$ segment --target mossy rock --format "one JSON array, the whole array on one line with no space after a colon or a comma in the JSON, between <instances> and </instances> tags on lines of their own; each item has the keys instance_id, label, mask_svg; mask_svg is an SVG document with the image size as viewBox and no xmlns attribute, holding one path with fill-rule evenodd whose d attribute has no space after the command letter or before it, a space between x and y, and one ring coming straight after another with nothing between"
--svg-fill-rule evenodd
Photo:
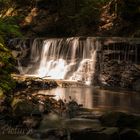
<instances>
[{"instance_id":1,"label":"mossy rock","mask_svg":"<svg viewBox=\"0 0 140 140\"><path fill-rule=\"evenodd\" d=\"M33 111L34 107L32 103L25 99L15 98L17 97L15 97L12 102L11 105L13 110L13 114L16 116L18 116L31 115L32 111Z\"/></svg>"},{"instance_id":2,"label":"mossy rock","mask_svg":"<svg viewBox=\"0 0 140 140\"><path fill-rule=\"evenodd\" d=\"M4 74L1 76L0 83L0 87L3 91L4 93L8 92L7 93L12 90L15 86L15 81L9 76L11 75L6 74L8 75Z\"/></svg>"}]
</instances>

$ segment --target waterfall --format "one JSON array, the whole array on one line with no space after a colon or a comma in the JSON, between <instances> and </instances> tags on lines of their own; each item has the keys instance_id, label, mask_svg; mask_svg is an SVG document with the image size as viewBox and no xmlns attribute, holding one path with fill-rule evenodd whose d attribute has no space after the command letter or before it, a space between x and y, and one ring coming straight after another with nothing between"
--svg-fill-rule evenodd
<instances>
[{"instance_id":1,"label":"waterfall","mask_svg":"<svg viewBox=\"0 0 140 140\"><path fill-rule=\"evenodd\" d=\"M43 78L59 79L66 80L71 80L84 82L90 84L93 78L95 71L97 49L99 48L99 44L97 40L94 38L90 38L70 37L72 38L48 39L35 39L30 41L26 39L18 41L16 39L16 45L17 43L19 47L20 46L22 54L20 57L21 57L18 61L18 69L21 74L32 75ZM23 54L25 55L26 53L26 56L22 56Z\"/></svg>"},{"instance_id":2,"label":"waterfall","mask_svg":"<svg viewBox=\"0 0 140 140\"><path fill-rule=\"evenodd\" d=\"M18 64L17 68L21 74L25 75L30 76L30 75L42 78L57 79L64 80L77 81L89 84L93 83L94 85L101 84L99 85L112 86L125 87L131 85L132 81L128 80L130 76L133 81L137 81L135 74L139 75L139 67L140 61L139 56L140 52L139 45L139 38L130 39L132 38L115 38L85 37L72 37L70 38L50 38L46 39L42 38L30 39L13 39L10 43L10 47L19 52L17 59L17 64Z\"/></svg>"}]
</instances>

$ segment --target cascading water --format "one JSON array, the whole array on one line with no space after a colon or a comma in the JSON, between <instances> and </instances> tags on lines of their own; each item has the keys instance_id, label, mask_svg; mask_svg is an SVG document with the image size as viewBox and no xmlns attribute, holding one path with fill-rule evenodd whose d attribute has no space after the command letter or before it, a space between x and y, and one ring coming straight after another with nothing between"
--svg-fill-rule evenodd
<instances>
[{"instance_id":1,"label":"cascading water","mask_svg":"<svg viewBox=\"0 0 140 140\"><path fill-rule=\"evenodd\" d=\"M10 47L14 46L14 50L19 51L19 54L17 55L18 67L20 74L28 75L32 75L43 78L79 81L84 83L89 84L93 83L95 85L99 85L125 87L131 86L133 81L137 81L134 83L138 83L138 76L134 76L134 73L139 75L140 53L139 44L139 39L121 38L111 38L85 37L75 37L71 38L64 38L44 39L40 38L34 39L15 39L10 41Z\"/></svg>"},{"instance_id":2,"label":"cascading water","mask_svg":"<svg viewBox=\"0 0 140 140\"><path fill-rule=\"evenodd\" d=\"M47 39L40 41L40 39L36 39L31 42L33 43L27 43L27 40L23 40L17 43L20 47L22 51L22 54L26 54L26 58L19 58L18 63L18 69L21 74L32 75L43 78L48 78L57 79L70 80L79 81L90 84L93 78L95 71L97 49L98 49L100 44L99 43L95 38L80 38L76 37L78 38L74 38L52 39Z\"/></svg>"}]
</instances>

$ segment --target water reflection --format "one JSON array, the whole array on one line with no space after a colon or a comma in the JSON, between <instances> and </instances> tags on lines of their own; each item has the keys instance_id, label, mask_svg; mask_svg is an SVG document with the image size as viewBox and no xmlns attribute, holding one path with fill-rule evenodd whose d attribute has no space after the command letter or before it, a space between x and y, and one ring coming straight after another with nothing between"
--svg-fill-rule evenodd
<instances>
[{"instance_id":1,"label":"water reflection","mask_svg":"<svg viewBox=\"0 0 140 140\"><path fill-rule=\"evenodd\" d=\"M69 97L76 101L80 104L83 104L83 107L88 108L101 109L114 110L123 111L127 111L135 113L140 113L140 94L133 92L122 92L124 91L118 92L114 91L97 89L90 87L86 87L80 88L82 87L77 88L58 88L51 90L42 90L38 91L39 94L54 95L56 96L54 98L58 100L58 99L62 99L68 101L69 101Z\"/></svg>"}]
</instances>

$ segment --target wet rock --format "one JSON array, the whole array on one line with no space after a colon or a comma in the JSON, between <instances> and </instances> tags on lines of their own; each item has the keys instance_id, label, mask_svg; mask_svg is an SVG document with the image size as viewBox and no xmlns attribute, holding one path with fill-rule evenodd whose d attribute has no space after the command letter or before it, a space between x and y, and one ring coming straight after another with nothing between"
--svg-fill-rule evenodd
<instances>
[{"instance_id":1,"label":"wet rock","mask_svg":"<svg viewBox=\"0 0 140 140\"><path fill-rule=\"evenodd\" d=\"M57 128L62 128L63 126L63 119L59 116L57 114L51 113L49 115L45 116L44 117L40 125L40 129L39 127L40 130L54 128L52 129Z\"/></svg>"},{"instance_id":2,"label":"wet rock","mask_svg":"<svg viewBox=\"0 0 140 140\"><path fill-rule=\"evenodd\" d=\"M16 90L24 89L26 88L34 90L41 89L49 89L56 88L58 85L56 81L52 80L45 79L36 77L27 77L23 75L20 75L12 74L13 79L17 80L16 81Z\"/></svg>"},{"instance_id":3,"label":"wet rock","mask_svg":"<svg viewBox=\"0 0 140 140\"><path fill-rule=\"evenodd\" d=\"M38 128L40 124L41 120L41 118L40 117L30 116L25 117L27 116L23 117L23 125L27 127L28 128Z\"/></svg>"},{"instance_id":4,"label":"wet rock","mask_svg":"<svg viewBox=\"0 0 140 140\"><path fill-rule=\"evenodd\" d=\"M75 140L80 140L78 139L83 140L87 139L90 140L94 140L92 139L99 140L119 140L119 136L118 129L116 128L107 128L103 129L99 131L97 130L98 131L90 129L85 129L85 130L74 133L71 134L72 139Z\"/></svg>"},{"instance_id":5,"label":"wet rock","mask_svg":"<svg viewBox=\"0 0 140 140\"><path fill-rule=\"evenodd\" d=\"M16 81L16 85L15 89L18 90L24 89L28 87L27 86L25 82L21 81Z\"/></svg>"},{"instance_id":6,"label":"wet rock","mask_svg":"<svg viewBox=\"0 0 140 140\"><path fill-rule=\"evenodd\" d=\"M106 113L100 117L101 124L105 126L109 126L112 127L117 126L117 121L119 118L123 113L118 112L120 113L116 112L109 112L111 113Z\"/></svg>"},{"instance_id":7,"label":"wet rock","mask_svg":"<svg viewBox=\"0 0 140 140\"><path fill-rule=\"evenodd\" d=\"M64 128L60 129L55 128L53 129L47 129L40 131L39 132L40 138L43 139L47 138L49 140L53 140L51 139L58 140L62 140L63 138L63 137L67 135L67 130L63 129Z\"/></svg>"},{"instance_id":8,"label":"wet rock","mask_svg":"<svg viewBox=\"0 0 140 140\"><path fill-rule=\"evenodd\" d=\"M78 109L79 111L79 106L76 101L72 100L68 102L66 106L66 110L67 114L70 118L74 118L76 116Z\"/></svg>"},{"instance_id":9,"label":"wet rock","mask_svg":"<svg viewBox=\"0 0 140 140\"><path fill-rule=\"evenodd\" d=\"M125 128L139 128L140 124L140 117L132 115L127 114L122 112L109 112L111 113L106 113L100 117L101 124L104 126L114 127Z\"/></svg>"},{"instance_id":10,"label":"wet rock","mask_svg":"<svg viewBox=\"0 0 140 140\"><path fill-rule=\"evenodd\" d=\"M133 83L133 89L136 91L140 91L140 80L139 79L137 80Z\"/></svg>"},{"instance_id":11,"label":"wet rock","mask_svg":"<svg viewBox=\"0 0 140 140\"><path fill-rule=\"evenodd\" d=\"M64 125L66 129L74 130L78 131L76 130L81 130L85 129L90 128L97 130L103 129L102 128L99 121L96 119L92 120L90 119L76 118L72 118L74 119L69 119L64 121Z\"/></svg>"},{"instance_id":12,"label":"wet rock","mask_svg":"<svg viewBox=\"0 0 140 140\"><path fill-rule=\"evenodd\" d=\"M13 50L12 49L12 53L11 51L13 57L16 58L17 58L21 55L21 51Z\"/></svg>"},{"instance_id":13,"label":"wet rock","mask_svg":"<svg viewBox=\"0 0 140 140\"><path fill-rule=\"evenodd\" d=\"M34 109L32 111L31 116L38 117L42 117L43 113L42 115L43 112L40 110L39 105L40 104L36 104L34 107Z\"/></svg>"},{"instance_id":14,"label":"wet rock","mask_svg":"<svg viewBox=\"0 0 140 140\"><path fill-rule=\"evenodd\" d=\"M32 112L34 107L32 103L25 99L16 98L16 96L13 100L11 105L13 110L13 114L17 116L30 115Z\"/></svg>"},{"instance_id":15,"label":"wet rock","mask_svg":"<svg viewBox=\"0 0 140 140\"><path fill-rule=\"evenodd\" d=\"M39 130L40 139L41 138L48 138L46 139L52 138L52 136L56 139L62 139L60 140L66 139L72 135L76 133L76 135L79 131L83 131L81 133L86 129L91 129L97 132L97 131L101 131L103 128L102 126L101 128L99 121L97 120L82 119L78 118L72 119L66 119L68 120L63 119L55 114L49 114L49 116L45 116L45 117L41 123Z\"/></svg>"},{"instance_id":16,"label":"wet rock","mask_svg":"<svg viewBox=\"0 0 140 140\"><path fill-rule=\"evenodd\" d=\"M124 131L120 133L120 139L123 140L140 140L140 131L139 131L132 129L128 129L124 130Z\"/></svg>"},{"instance_id":17,"label":"wet rock","mask_svg":"<svg viewBox=\"0 0 140 140\"><path fill-rule=\"evenodd\" d=\"M1 89L0 92L0 113L5 113L5 114L9 113L10 109L9 111L10 107L9 103L11 98L11 97L6 95L6 93L5 95Z\"/></svg>"},{"instance_id":18,"label":"wet rock","mask_svg":"<svg viewBox=\"0 0 140 140\"><path fill-rule=\"evenodd\" d=\"M8 136L0 136L0 139L3 140L33 140L33 139L27 136L17 136L12 135Z\"/></svg>"},{"instance_id":19,"label":"wet rock","mask_svg":"<svg viewBox=\"0 0 140 140\"><path fill-rule=\"evenodd\" d=\"M138 56L139 52L139 50L137 44L136 46L131 44L130 45L128 41L125 42L125 40L123 43L119 42L109 43L103 46L103 49L101 54L102 56L100 62L101 63L100 66L101 67L100 72L99 82L101 86L105 87L109 87L122 88L134 90L139 91L140 89L139 82L140 73ZM125 51L124 49L126 48L130 48L128 47L132 45L132 48ZM137 51L137 52L135 51L136 49ZM130 57L127 57L128 56Z\"/></svg>"},{"instance_id":20,"label":"wet rock","mask_svg":"<svg viewBox=\"0 0 140 140\"><path fill-rule=\"evenodd\" d=\"M28 86L32 84L32 82L31 81L27 81L26 85Z\"/></svg>"}]
</instances>

